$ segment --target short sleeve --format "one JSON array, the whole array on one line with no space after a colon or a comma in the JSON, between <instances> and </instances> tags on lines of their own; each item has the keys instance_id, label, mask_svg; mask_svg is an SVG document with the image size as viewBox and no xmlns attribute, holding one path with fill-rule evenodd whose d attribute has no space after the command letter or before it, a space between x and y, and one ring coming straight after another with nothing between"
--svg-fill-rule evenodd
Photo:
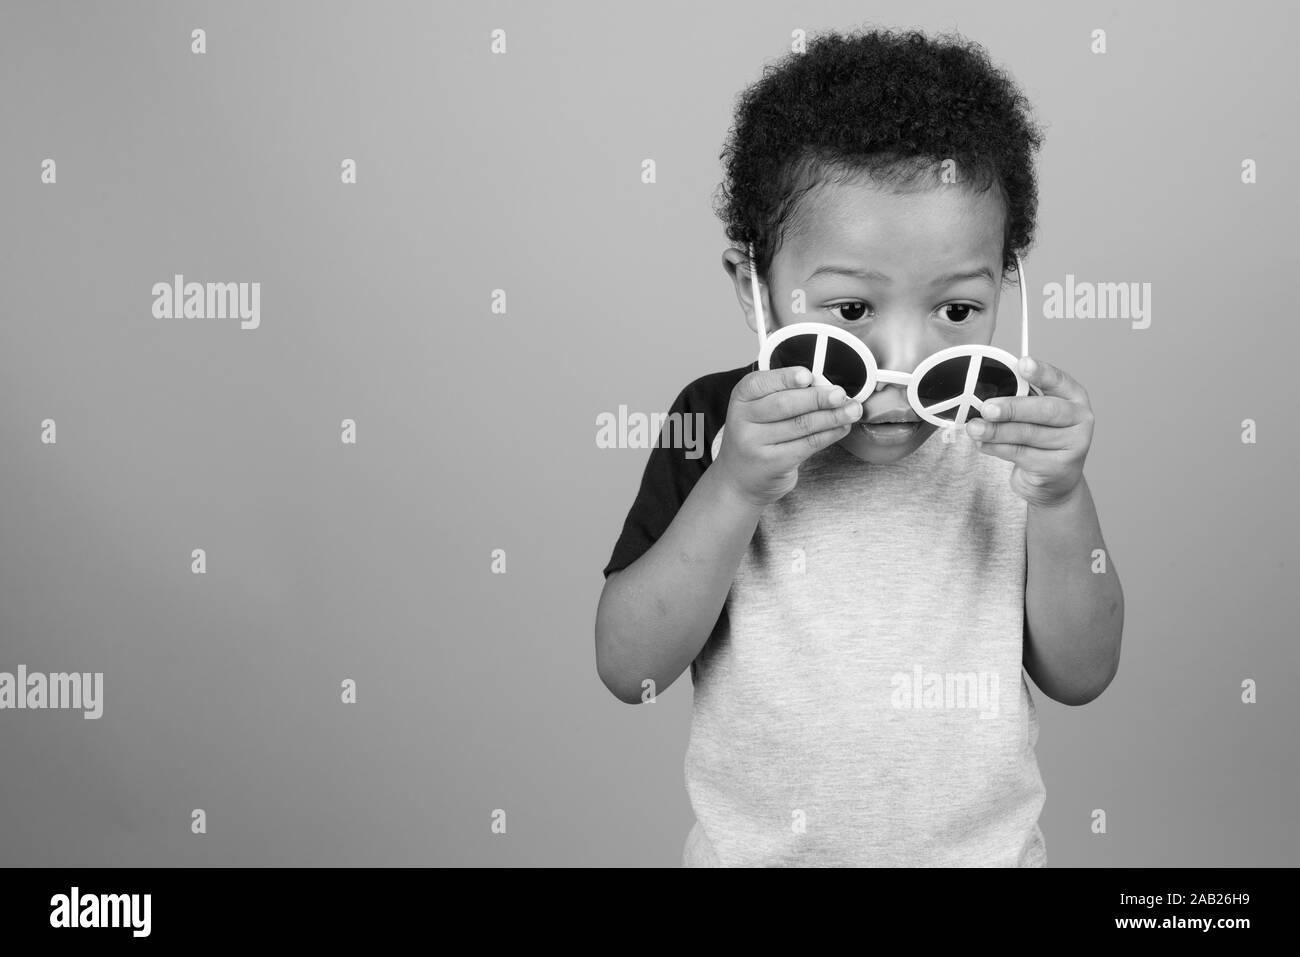
<instances>
[{"instance_id":1,"label":"short sleeve","mask_svg":"<svg viewBox=\"0 0 1300 957\"><path fill-rule=\"evenodd\" d=\"M672 404L647 460L639 488L608 563L602 571L605 577L630 565L651 548L667 529L711 461L714 441L722 428L732 389L751 367L701 377L682 390Z\"/></svg>"}]
</instances>

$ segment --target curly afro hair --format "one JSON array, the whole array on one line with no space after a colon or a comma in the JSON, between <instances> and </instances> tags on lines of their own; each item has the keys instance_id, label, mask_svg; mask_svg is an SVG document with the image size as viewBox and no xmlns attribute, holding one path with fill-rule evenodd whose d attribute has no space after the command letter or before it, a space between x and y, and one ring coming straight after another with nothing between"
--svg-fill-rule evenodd
<instances>
[{"instance_id":1,"label":"curly afro hair","mask_svg":"<svg viewBox=\"0 0 1300 957\"><path fill-rule=\"evenodd\" d=\"M955 160L959 182L980 193L997 184L1007 208L1003 247L1003 277L1015 270L1015 255L1026 250L1032 241L1037 209L1037 187L1032 156L1044 137L1032 118L1030 107L1010 76L993 65L983 47L956 34L938 34L932 39L917 31L875 30L851 35L830 32L811 39L805 53L792 53L765 68L762 78L738 96L734 124L721 154L726 178L715 194L715 211L725 224L727 237L742 248L753 242L758 273L765 276L780 243L801 225L799 198L826 182L872 181L901 191L939 182L934 172L944 160Z\"/></svg>"}]
</instances>

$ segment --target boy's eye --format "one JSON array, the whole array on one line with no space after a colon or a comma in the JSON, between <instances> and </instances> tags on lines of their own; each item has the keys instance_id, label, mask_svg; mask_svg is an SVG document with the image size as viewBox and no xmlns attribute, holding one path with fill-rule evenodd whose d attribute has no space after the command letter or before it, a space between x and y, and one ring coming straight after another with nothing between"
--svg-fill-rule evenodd
<instances>
[{"instance_id":1,"label":"boy's eye","mask_svg":"<svg viewBox=\"0 0 1300 957\"><path fill-rule=\"evenodd\" d=\"M856 301L852 301L829 305L826 308L837 314L839 318L846 322L855 322L863 318L868 313L868 304ZM968 321L976 314L982 311L980 307L969 304L953 303L941 308L946 319L955 324L962 324Z\"/></svg>"},{"instance_id":2,"label":"boy's eye","mask_svg":"<svg viewBox=\"0 0 1300 957\"><path fill-rule=\"evenodd\" d=\"M960 324L966 321L975 313L979 311L977 307L967 304L954 303L942 307L946 314L946 318L955 323ZM955 313L949 310L955 310Z\"/></svg>"},{"instance_id":3,"label":"boy's eye","mask_svg":"<svg viewBox=\"0 0 1300 957\"><path fill-rule=\"evenodd\" d=\"M866 311L866 304L862 302L845 302L829 306L828 308L834 311L838 311L841 319L850 322L856 321L862 318Z\"/></svg>"}]
</instances>

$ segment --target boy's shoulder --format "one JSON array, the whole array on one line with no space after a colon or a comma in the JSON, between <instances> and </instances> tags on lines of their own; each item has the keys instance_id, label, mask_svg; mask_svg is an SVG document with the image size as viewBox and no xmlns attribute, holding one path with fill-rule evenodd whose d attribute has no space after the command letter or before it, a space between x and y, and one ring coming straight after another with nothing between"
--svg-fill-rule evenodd
<instances>
[{"instance_id":1,"label":"boy's shoulder","mask_svg":"<svg viewBox=\"0 0 1300 957\"><path fill-rule=\"evenodd\" d=\"M724 416L733 389L746 375L757 369L757 361L734 369L705 374L688 383L680 392L674 407L680 404L683 411L715 411Z\"/></svg>"},{"instance_id":2,"label":"boy's shoulder","mask_svg":"<svg viewBox=\"0 0 1300 957\"><path fill-rule=\"evenodd\" d=\"M703 375L693 380L679 391L669 410L669 419L665 421L648 457L637 495L628 513L622 532L604 572L605 577L628 566L648 550L665 531L698 480L716 457L732 392L738 382L757 367L757 361L747 366Z\"/></svg>"}]
</instances>

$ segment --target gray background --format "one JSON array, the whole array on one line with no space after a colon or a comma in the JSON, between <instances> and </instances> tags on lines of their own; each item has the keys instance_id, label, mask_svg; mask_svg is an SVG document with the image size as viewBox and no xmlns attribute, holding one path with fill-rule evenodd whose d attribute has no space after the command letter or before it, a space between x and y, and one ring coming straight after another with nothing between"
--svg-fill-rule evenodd
<instances>
[{"instance_id":1,"label":"gray background","mask_svg":"<svg viewBox=\"0 0 1300 957\"><path fill-rule=\"evenodd\" d=\"M648 707L620 705L595 676L592 622L606 564L648 453L595 447L598 412L662 410L691 378L751 361L754 344L719 261L726 242L709 206L734 97L801 27L810 32L866 24L862 3L5 3L0 9L2 266L0 290L0 670L105 671L105 717L88 722L75 712L0 711L0 862L13 865L677 864L691 817L681 775L691 700L686 676ZM1098 424L1086 471L1128 604L1120 675L1097 702L1072 710L1039 696L1047 848L1052 865L1297 865L1295 502L1296 240L1295 16L1281 4L873 3L870 23L963 31L1013 72L1046 125L1038 241L1025 262L1032 290L1063 279L1153 283L1153 325L1137 332L1124 320L1035 320L1032 348L1090 389ZM151 318L152 284L177 272L190 280L262 282L262 325ZM1018 349L1018 295L1008 289L996 344ZM1258 185L1238 182L1242 157L1260 162ZM359 185L339 184L342 158L359 161ZM358 445L339 444L342 418L358 420ZM1240 681L1259 680L1259 704L1240 704ZM508 55L489 54L489 32L507 30ZM1108 30L1108 54L1089 53L1092 28ZM1107 810L1109 834L1090 834L1091 809ZM658 184L638 182L643 157L658 161ZM58 420L58 445L38 441L43 418ZM340 680L358 681L358 704L339 703ZM194 547L208 550L207 576L189 573ZM507 290L509 316L489 313L494 288ZM43 158L57 159L58 185L38 181ZM193 27L208 30L207 55L189 52ZM508 574L490 574L491 549L507 550ZM208 834L189 833L194 807L208 811ZM1239 442L1245 417L1258 420L1258 445ZM492 809L508 811L508 834L490 833Z\"/></svg>"}]
</instances>

